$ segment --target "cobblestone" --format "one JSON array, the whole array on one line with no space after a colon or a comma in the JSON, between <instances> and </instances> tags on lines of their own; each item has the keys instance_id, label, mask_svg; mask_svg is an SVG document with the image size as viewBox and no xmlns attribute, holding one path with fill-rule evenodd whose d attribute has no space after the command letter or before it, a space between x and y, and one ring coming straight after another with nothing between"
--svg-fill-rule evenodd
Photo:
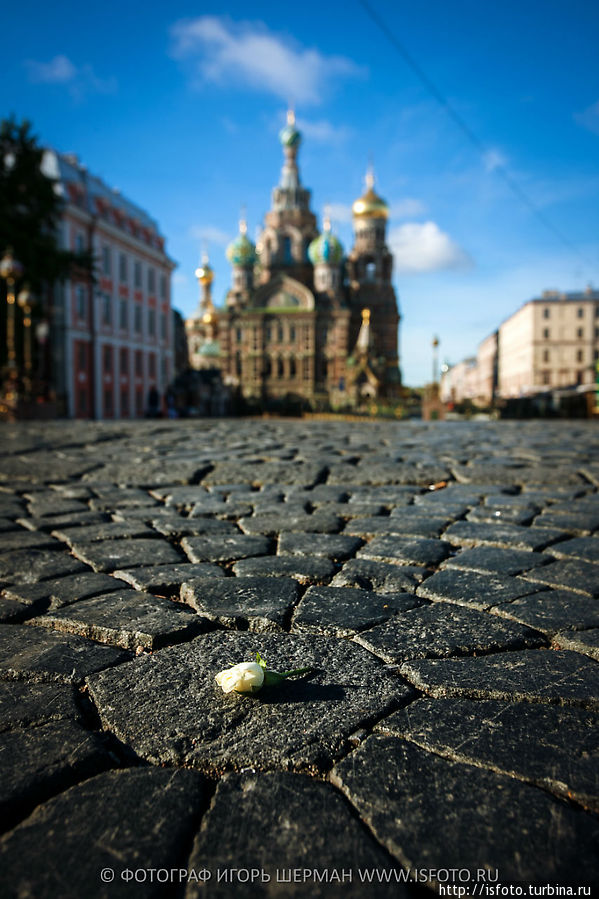
<instances>
[{"instance_id":1,"label":"cobblestone","mask_svg":"<svg viewBox=\"0 0 599 899\"><path fill-rule=\"evenodd\" d=\"M4 767L0 800L0 860L8 897L223 896L433 896L439 868L498 871L499 882L598 884L599 768L599 440L594 423L235 420L3 424L0 502L0 749ZM219 670L254 658L257 651L277 670L309 666L310 673L249 695L223 693L214 680ZM217 882L219 870L309 869L309 884ZM163 867L209 872L212 883L128 883L122 871ZM313 879L323 870L349 870L353 881L338 885ZM407 868L429 871L417 890L400 882ZM366 885L359 881L358 869L384 872ZM101 883L101 868L114 869L114 882Z\"/></svg>"}]
</instances>

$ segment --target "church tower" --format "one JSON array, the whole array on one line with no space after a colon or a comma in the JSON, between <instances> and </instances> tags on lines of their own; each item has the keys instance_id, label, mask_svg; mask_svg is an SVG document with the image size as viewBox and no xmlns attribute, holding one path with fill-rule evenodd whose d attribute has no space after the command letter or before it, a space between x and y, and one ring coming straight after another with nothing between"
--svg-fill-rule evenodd
<instances>
[{"instance_id":1,"label":"church tower","mask_svg":"<svg viewBox=\"0 0 599 899\"><path fill-rule=\"evenodd\" d=\"M265 225L258 247L261 271L260 282L265 283L278 274L285 274L307 285L312 284L312 269L308 257L308 247L317 235L316 219L310 208L311 192L302 186L297 161L302 136L296 127L293 110L287 112L287 123L278 136L284 151L284 161L279 182L272 192L272 206L265 218Z\"/></svg>"},{"instance_id":2,"label":"church tower","mask_svg":"<svg viewBox=\"0 0 599 899\"><path fill-rule=\"evenodd\" d=\"M349 303L351 311L350 330L350 345L355 345L363 324L362 309L369 309L369 334L372 364L376 369L375 373L380 382L380 394L391 398L398 395L401 380L398 355L398 327L400 319L396 295L391 281L393 261L392 256L386 244L386 230L389 213L388 205L374 190L374 174L370 168L366 176L366 191L352 206L354 233L354 244L348 258L347 269L349 280Z\"/></svg>"}]
</instances>

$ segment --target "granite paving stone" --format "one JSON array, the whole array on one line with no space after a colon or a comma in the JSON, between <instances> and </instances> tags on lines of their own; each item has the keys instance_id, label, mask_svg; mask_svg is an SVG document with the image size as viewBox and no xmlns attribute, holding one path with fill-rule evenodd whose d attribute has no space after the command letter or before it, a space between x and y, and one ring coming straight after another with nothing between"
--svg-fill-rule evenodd
<instances>
[{"instance_id":1,"label":"granite paving stone","mask_svg":"<svg viewBox=\"0 0 599 899\"><path fill-rule=\"evenodd\" d=\"M74 573L86 571L86 567L81 561L74 558L66 551L31 548L4 553L0 553L0 587L17 584L35 584L39 581L46 579L56 578Z\"/></svg>"},{"instance_id":2,"label":"granite paving stone","mask_svg":"<svg viewBox=\"0 0 599 899\"><path fill-rule=\"evenodd\" d=\"M117 570L113 573L113 577L129 584L137 590L145 591L162 596L179 596L181 585L185 582L194 578L222 578L225 574L221 566L204 563L198 563L184 562L176 565L156 565L145 567Z\"/></svg>"},{"instance_id":3,"label":"granite paving stone","mask_svg":"<svg viewBox=\"0 0 599 899\"><path fill-rule=\"evenodd\" d=\"M183 583L181 587L181 599L208 620L215 621L225 627L260 632L283 630L286 619L299 597L297 581L287 577L251 577L246 577L220 579L216 581L200 577Z\"/></svg>"},{"instance_id":4,"label":"granite paving stone","mask_svg":"<svg viewBox=\"0 0 599 899\"><path fill-rule=\"evenodd\" d=\"M233 570L237 577L288 577L295 578L299 584L322 584L328 582L335 572L335 566L329 559L318 556L306 556L283 555L279 556L265 556L243 559L233 564Z\"/></svg>"},{"instance_id":5,"label":"granite paving stone","mask_svg":"<svg viewBox=\"0 0 599 899\"><path fill-rule=\"evenodd\" d=\"M50 515L40 518L36 517L18 518L17 523L23 527L31 531L41 531L49 534L53 531L65 526L71 528L78 526L88 526L94 524L100 524L106 522L106 514L92 511L84 511L86 512L71 513L56 515Z\"/></svg>"},{"instance_id":6,"label":"granite paving stone","mask_svg":"<svg viewBox=\"0 0 599 899\"><path fill-rule=\"evenodd\" d=\"M325 467L320 463L284 462L264 462L260 464L236 462L218 462L207 476L203 478L202 485L212 485L242 483L246 483L252 486L279 484L291 485L296 484L306 487L316 484L326 471Z\"/></svg>"},{"instance_id":7,"label":"granite paving stone","mask_svg":"<svg viewBox=\"0 0 599 899\"><path fill-rule=\"evenodd\" d=\"M168 516L154 517L149 521L153 529L164 536L176 539L186 537L202 536L218 538L239 535L240 531L234 522L213 518L199 518L191 519L174 516Z\"/></svg>"},{"instance_id":8,"label":"granite paving stone","mask_svg":"<svg viewBox=\"0 0 599 899\"><path fill-rule=\"evenodd\" d=\"M467 696L473 698L572 705L590 709L599 709L599 665L578 652L535 649L527 649L473 658L408 661L401 666L401 673L418 688L435 697Z\"/></svg>"},{"instance_id":9,"label":"granite paving stone","mask_svg":"<svg viewBox=\"0 0 599 899\"><path fill-rule=\"evenodd\" d=\"M538 646L544 644L544 638L530 628L491 616L484 612L443 603L435 603L418 608L414 608L356 636L354 640L389 663L400 663L410 659L468 655Z\"/></svg>"},{"instance_id":10,"label":"granite paving stone","mask_svg":"<svg viewBox=\"0 0 599 899\"><path fill-rule=\"evenodd\" d=\"M19 681L0 681L0 731L26 727L32 724L38 724L66 719L77 720L81 717L74 688L70 686L50 684L27 683Z\"/></svg>"},{"instance_id":11,"label":"granite paving stone","mask_svg":"<svg viewBox=\"0 0 599 899\"><path fill-rule=\"evenodd\" d=\"M570 882L587 883L596 881L596 847L599 836L599 824L593 816L573 808L537 788L497 773L443 758L396 736L370 736L359 748L335 767L331 779L347 796L382 844L407 868L438 871L450 867L472 871L482 868L497 873L500 882L539 883ZM444 883L433 875L431 883Z\"/></svg>"},{"instance_id":12,"label":"granite paving stone","mask_svg":"<svg viewBox=\"0 0 599 899\"><path fill-rule=\"evenodd\" d=\"M531 551L509 549L486 545L482 545L474 548L463 550L450 558L443 564L443 570L452 568L467 570L485 574L497 574L507 576L518 574L548 563L551 558L547 555Z\"/></svg>"},{"instance_id":13,"label":"granite paving stone","mask_svg":"<svg viewBox=\"0 0 599 899\"><path fill-rule=\"evenodd\" d=\"M428 574L427 569L416 566L391 564L367 559L351 559L343 565L341 571L336 574L331 582L331 586L346 587L356 587L386 593L413 591Z\"/></svg>"},{"instance_id":14,"label":"granite paving stone","mask_svg":"<svg viewBox=\"0 0 599 899\"><path fill-rule=\"evenodd\" d=\"M5 623L18 623L23 621L32 615L37 613L38 610L33 611L31 607L26 606L13 599L6 598L5 596L0 596L0 622Z\"/></svg>"},{"instance_id":15,"label":"granite paving stone","mask_svg":"<svg viewBox=\"0 0 599 899\"><path fill-rule=\"evenodd\" d=\"M191 771L141 768L128 770L103 772L40 805L29 817L0 841L0 862L6 887L5 895L11 899L28 896L60 896L66 899L79 899L84 895L99 899L165 896L165 886L156 879L150 881L149 870L186 868L186 848L196 829L206 795L202 775ZM146 881L131 882L125 872L146 871ZM99 873L106 870L113 871L114 879L104 883Z\"/></svg>"},{"instance_id":16,"label":"granite paving stone","mask_svg":"<svg viewBox=\"0 0 599 899\"><path fill-rule=\"evenodd\" d=\"M83 543L73 542L72 549L75 556L99 572L112 572L118 569L146 566L160 564L174 564L182 561L182 556L175 548L162 538L150 539L138 538L107 540L96 543Z\"/></svg>"},{"instance_id":17,"label":"granite paving stone","mask_svg":"<svg viewBox=\"0 0 599 899\"><path fill-rule=\"evenodd\" d=\"M49 549L60 547L60 543L51 536L40 532L32 531L20 527L9 532L4 532L0 538L0 545L2 553L13 551L25 550L30 548Z\"/></svg>"},{"instance_id":18,"label":"granite paving stone","mask_svg":"<svg viewBox=\"0 0 599 899\"><path fill-rule=\"evenodd\" d=\"M0 734L0 753L3 763L3 773L0 783L0 817L4 828L26 814L42 801L78 781L114 765L98 735L85 730L79 723L69 720L59 720L40 724L26 729L19 728Z\"/></svg>"},{"instance_id":19,"label":"granite paving stone","mask_svg":"<svg viewBox=\"0 0 599 899\"><path fill-rule=\"evenodd\" d=\"M560 530L582 536L588 535L599 528L599 513L592 510L576 510L573 502L568 510L557 510L553 505L536 517L532 523L534 528L556 528Z\"/></svg>"},{"instance_id":20,"label":"granite paving stone","mask_svg":"<svg viewBox=\"0 0 599 899\"><path fill-rule=\"evenodd\" d=\"M119 590L126 586L123 580L117 575L113 576L90 571L83 572L41 582L37 584L23 584L6 587L4 591L4 596L28 606L43 607L55 609L68 605L79 600Z\"/></svg>"},{"instance_id":21,"label":"granite paving stone","mask_svg":"<svg viewBox=\"0 0 599 899\"><path fill-rule=\"evenodd\" d=\"M365 888L359 877L358 871L380 871L382 883L368 884L368 895L374 897L407 897L406 889L391 876L391 883L385 883L383 877L399 871L387 854L350 811L343 797L330 785L300 774L275 772L264 774L228 774L220 781L213 801L193 845L189 865L196 870L208 870L211 874L210 896L230 899L232 885L218 880L219 872L238 868L264 871L272 884L280 883L277 892L266 882L235 883L235 896L250 898L282 895L337 899L345 896L363 899ZM281 881L292 870L317 872L302 883L283 885ZM205 896L205 889L193 883L187 887L186 899ZM342 871L351 872L352 880L341 881Z\"/></svg>"},{"instance_id":22,"label":"granite paving stone","mask_svg":"<svg viewBox=\"0 0 599 899\"><path fill-rule=\"evenodd\" d=\"M35 682L54 682L74 684L81 683L88 674L130 660L130 652L95 643L82 637L57 633L43 629L14 624L0 626L0 679L28 680Z\"/></svg>"},{"instance_id":23,"label":"granite paving stone","mask_svg":"<svg viewBox=\"0 0 599 899\"><path fill-rule=\"evenodd\" d=\"M301 511L295 512L282 509L276 513L256 514L250 517L240 519L239 525L246 534L259 535L275 535L283 531L315 533L337 533L342 526L343 522L337 515L322 511L316 511L311 514Z\"/></svg>"},{"instance_id":24,"label":"granite paving stone","mask_svg":"<svg viewBox=\"0 0 599 899\"><path fill-rule=\"evenodd\" d=\"M185 537L181 542L181 547L191 562L196 563L206 562L210 563L225 562L269 554L273 542L268 537L260 536L252 536L244 534L234 534L218 537Z\"/></svg>"},{"instance_id":25,"label":"granite paving stone","mask_svg":"<svg viewBox=\"0 0 599 899\"><path fill-rule=\"evenodd\" d=\"M551 547L550 553L557 558L571 558L583 560L589 562L599 563L599 536L595 537L580 537L569 540L563 541Z\"/></svg>"},{"instance_id":26,"label":"granite paving stone","mask_svg":"<svg viewBox=\"0 0 599 899\"><path fill-rule=\"evenodd\" d=\"M133 589L125 589L105 595L79 601L64 608L48 612L28 621L29 625L57 630L64 633L75 634L96 641L131 650L145 649L150 650L194 636L200 631L201 623L197 616L180 604Z\"/></svg>"},{"instance_id":27,"label":"granite paving stone","mask_svg":"<svg viewBox=\"0 0 599 899\"><path fill-rule=\"evenodd\" d=\"M295 633L310 633L326 636L349 637L360 631L386 620L397 613L405 611L423 603L421 599L410 593L378 593L357 588L343 587L312 586L306 592L294 611L290 630Z\"/></svg>"},{"instance_id":28,"label":"granite paving stone","mask_svg":"<svg viewBox=\"0 0 599 899\"><path fill-rule=\"evenodd\" d=\"M357 558L361 558L392 563L428 566L435 566L442 562L453 550L451 545L441 540L422 538L412 539L393 536L376 537L369 542L357 553Z\"/></svg>"},{"instance_id":29,"label":"granite paving stone","mask_svg":"<svg viewBox=\"0 0 599 899\"><path fill-rule=\"evenodd\" d=\"M433 601L443 601L455 603L477 609L484 610L501 603L505 603L522 596L537 592L541 587L517 578L493 574L483 574L459 569L447 568L433 574L417 588L417 594Z\"/></svg>"},{"instance_id":30,"label":"granite paving stone","mask_svg":"<svg viewBox=\"0 0 599 899\"><path fill-rule=\"evenodd\" d=\"M599 627L599 603L590 597L564 590L545 590L505 603L491 609L493 613L513 619L549 635L570 628L575 630Z\"/></svg>"},{"instance_id":31,"label":"granite paving stone","mask_svg":"<svg viewBox=\"0 0 599 899\"><path fill-rule=\"evenodd\" d=\"M474 547L484 544L514 549L529 550L540 550L567 536L562 530L538 527L534 529L513 524L490 524L468 521L458 521L447 529L443 535L444 539L457 546L470 546Z\"/></svg>"},{"instance_id":32,"label":"granite paving stone","mask_svg":"<svg viewBox=\"0 0 599 899\"><path fill-rule=\"evenodd\" d=\"M342 533L361 537L382 536L389 536L393 535L432 538L439 536L451 519L437 516L427 516L420 513L414 515L410 507L399 510L402 514L382 516L355 518L347 522Z\"/></svg>"},{"instance_id":33,"label":"granite paving stone","mask_svg":"<svg viewBox=\"0 0 599 899\"><path fill-rule=\"evenodd\" d=\"M245 768L315 771L325 769L344 751L349 735L411 696L411 688L365 649L343 640L280 634L247 634L226 631L207 634L185 644L137 658L130 663L88 679L90 691L104 725L151 763L183 764L211 772ZM282 671L313 665L315 671L309 676L288 681L278 688L266 688L255 694L224 694L213 680L218 672L237 663L252 660L258 650L272 669Z\"/></svg>"},{"instance_id":34,"label":"granite paving stone","mask_svg":"<svg viewBox=\"0 0 599 899\"><path fill-rule=\"evenodd\" d=\"M345 560L354 555L364 542L360 538L333 534L296 533L292 532L284 532L279 535L278 548L278 555L319 556L333 560Z\"/></svg>"},{"instance_id":35,"label":"granite paving stone","mask_svg":"<svg viewBox=\"0 0 599 899\"><path fill-rule=\"evenodd\" d=\"M568 560L553 561L549 564L527 572L523 575L527 580L551 586L562 588L596 597L599 597L599 566L593 563L580 560Z\"/></svg>"},{"instance_id":36,"label":"granite paving stone","mask_svg":"<svg viewBox=\"0 0 599 899\"><path fill-rule=\"evenodd\" d=\"M382 733L404 737L425 749L455 760L487 768L530 782L566 799L574 800L588 810L599 812L599 719L596 714L575 708L525 703L509 703L490 700L477 702L467 699L453 699L437 700L424 698L410 704L408 708L394 713L378 724L376 730Z\"/></svg>"},{"instance_id":37,"label":"granite paving stone","mask_svg":"<svg viewBox=\"0 0 599 899\"><path fill-rule=\"evenodd\" d=\"M578 630L562 631L555 636L553 641L554 645L561 649L574 650L589 656L599 662L599 627L583 630Z\"/></svg>"},{"instance_id":38,"label":"granite paving stone","mask_svg":"<svg viewBox=\"0 0 599 899\"><path fill-rule=\"evenodd\" d=\"M65 543L72 548L76 545L126 538L126 539L156 536L150 527L138 522L108 522L89 525L82 525L72 528L60 528L53 531L52 536Z\"/></svg>"}]
</instances>

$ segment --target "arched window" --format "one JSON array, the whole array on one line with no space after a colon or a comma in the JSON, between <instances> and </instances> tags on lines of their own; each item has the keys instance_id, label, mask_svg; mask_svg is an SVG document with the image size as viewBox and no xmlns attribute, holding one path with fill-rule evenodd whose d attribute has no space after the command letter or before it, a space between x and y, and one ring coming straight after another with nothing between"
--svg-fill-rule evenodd
<instances>
[{"instance_id":1,"label":"arched window","mask_svg":"<svg viewBox=\"0 0 599 899\"><path fill-rule=\"evenodd\" d=\"M272 373L272 365L270 357L266 357L264 367L264 373L265 377L270 377Z\"/></svg>"},{"instance_id":2,"label":"arched window","mask_svg":"<svg viewBox=\"0 0 599 899\"><path fill-rule=\"evenodd\" d=\"M287 236L283 237L283 261L287 264L292 262L292 255L291 238Z\"/></svg>"},{"instance_id":3,"label":"arched window","mask_svg":"<svg viewBox=\"0 0 599 899\"><path fill-rule=\"evenodd\" d=\"M365 280L368 282L374 282L376 277L376 266L374 262L367 262L365 270Z\"/></svg>"},{"instance_id":4,"label":"arched window","mask_svg":"<svg viewBox=\"0 0 599 899\"><path fill-rule=\"evenodd\" d=\"M297 371L295 358L291 357L289 361L289 374L291 379L295 379Z\"/></svg>"},{"instance_id":5,"label":"arched window","mask_svg":"<svg viewBox=\"0 0 599 899\"><path fill-rule=\"evenodd\" d=\"M280 356L277 360L277 377L279 378L283 378L284 376L284 365L283 360Z\"/></svg>"},{"instance_id":6,"label":"arched window","mask_svg":"<svg viewBox=\"0 0 599 899\"><path fill-rule=\"evenodd\" d=\"M281 322L277 322L277 339L279 343L283 342L284 338L284 333L283 326Z\"/></svg>"},{"instance_id":7,"label":"arched window","mask_svg":"<svg viewBox=\"0 0 599 899\"><path fill-rule=\"evenodd\" d=\"M239 378L242 374L242 363L241 354L238 350L235 355L235 373Z\"/></svg>"}]
</instances>

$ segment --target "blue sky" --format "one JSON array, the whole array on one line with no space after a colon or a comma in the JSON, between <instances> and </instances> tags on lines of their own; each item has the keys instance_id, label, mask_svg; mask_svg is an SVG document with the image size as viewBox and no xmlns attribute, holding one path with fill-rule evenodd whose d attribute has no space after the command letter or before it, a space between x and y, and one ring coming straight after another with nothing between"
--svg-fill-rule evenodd
<instances>
[{"instance_id":1,"label":"blue sky","mask_svg":"<svg viewBox=\"0 0 599 899\"><path fill-rule=\"evenodd\" d=\"M283 156L277 138L288 102L293 102L304 141L299 155L303 183L313 191L313 209L320 219L325 204L332 205L334 229L348 250L351 245L350 203L361 193L369 155L373 157L378 189L392 207L387 239L396 257L394 280L402 312L401 352L404 381L415 386L430 380L432 336L439 334L441 359L454 363L475 352L477 344L525 301L546 288L574 291L599 282L599 7L588 0L507 0L500 4L475 0L430 0L424 5L395 0L370 0L372 6L484 146L482 153L472 145L368 16L358 0L292 3L266 2L217 4L107 2L100 6L65 1L56 6L26 1L4 10L4 35L11 35L0 61L3 88L1 113L30 118L41 141L64 152L76 152L86 166L148 211L158 222L178 267L173 277L173 304L187 316L198 303L194 272L204 240L216 273L214 298L221 305L231 274L223 251L236 233L241 204L245 204L251 237L269 207L271 187L277 182ZM564 236L562 241L508 189L500 168L519 184L536 208Z\"/></svg>"}]
</instances>

